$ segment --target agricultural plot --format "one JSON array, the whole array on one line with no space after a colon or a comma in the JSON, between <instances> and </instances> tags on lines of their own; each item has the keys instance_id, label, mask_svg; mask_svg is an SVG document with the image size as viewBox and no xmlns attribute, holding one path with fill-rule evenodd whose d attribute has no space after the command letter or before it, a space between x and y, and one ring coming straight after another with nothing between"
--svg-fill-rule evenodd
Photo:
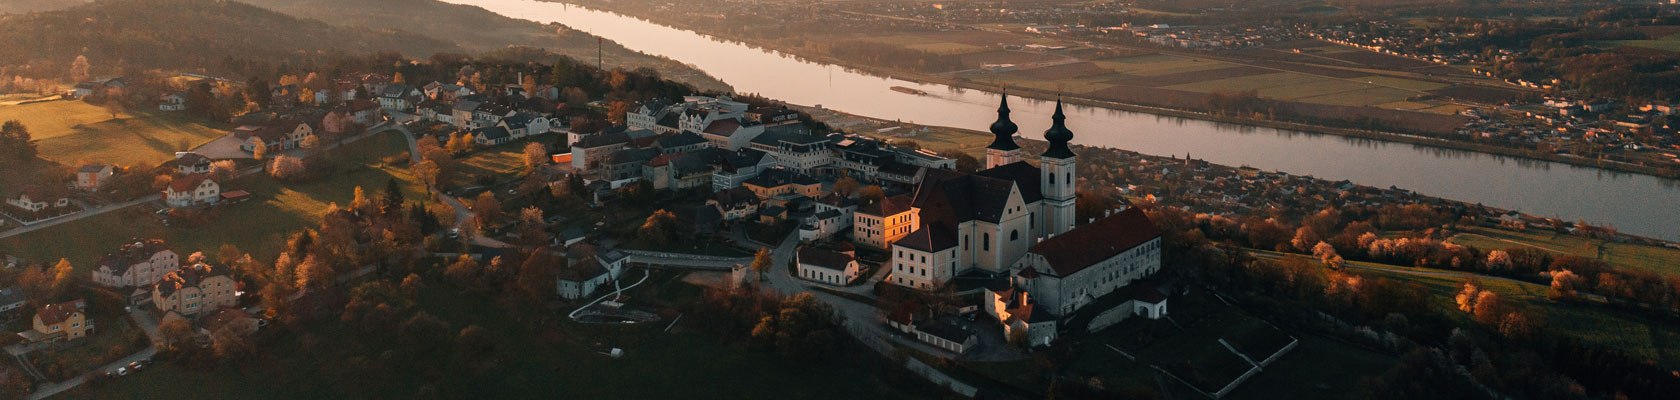
<instances>
[{"instance_id":1,"label":"agricultural plot","mask_svg":"<svg viewBox=\"0 0 1680 400\"><path fill-rule=\"evenodd\" d=\"M1093 61L1098 65L1113 72L1132 75L1150 76L1202 71L1234 67L1235 65L1223 62L1160 54L1135 56L1119 57Z\"/></svg>"},{"instance_id":2,"label":"agricultural plot","mask_svg":"<svg viewBox=\"0 0 1680 400\"><path fill-rule=\"evenodd\" d=\"M1655 39L1639 40L1627 40L1600 42L1604 45L1611 47L1636 47L1659 50L1669 52L1680 52L1680 33L1675 33Z\"/></svg>"},{"instance_id":3,"label":"agricultural plot","mask_svg":"<svg viewBox=\"0 0 1680 400\"><path fill-rule=\"evenodd\" d=\"M1602 244L1605 249L1603 260L1618 267L1647 271L1674 276L1680 276L1680 265L1676 265L1673 260L1680 260L1680 249L1621 243L1615 243L1569 235L1538 231L1527 231L1521 232L1483 228L1476 228L1464 233L1459 233L1448 240L1453 243L1488 250L1527 247L1542 249L1552 253L1556 256L1571 255L1592 258L1599 257L1598 248Z\"/></svg>"},{"instance_id":4,"label":"agricultural plot","mask_svg":"<svg viewBox=\"0 0 1680 400\"><path fill-rule=\"evenodd\" d=\"M174 152L187 150L226 134L226 128L204 124L184 115L167 113L134 111L120 114L116 120L102 107L79 101L52 101L0 107L0 121L17 120L25 124L38 143L42 157L70 166L83 161L107 162L122 165L153 164L170 159Z\"/></svg>"}]
</instances>

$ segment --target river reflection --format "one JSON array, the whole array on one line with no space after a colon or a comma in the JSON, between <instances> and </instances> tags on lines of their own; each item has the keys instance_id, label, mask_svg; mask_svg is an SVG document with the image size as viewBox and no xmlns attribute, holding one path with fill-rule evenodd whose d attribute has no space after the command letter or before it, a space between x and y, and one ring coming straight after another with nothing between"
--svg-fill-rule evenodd
<instances>
[{"instance_id":1,"label":"river reflection","mask_svg":"<svg viewBox=\"0 0 1680 400\"><path fill-rule=\"evenodd\" d=\"M1225 165L1245 165L1379 187L1393 186L1425 194L1559 218L1611 225L1624 232L1680 241L1680 187L1673 180L1546 162L1423 146L1206 121L1093 107L1071 106L1068 122L1078 144L1116 148L1156 155L1185 155ZM741 92L887 120L982 130L990 124L998 98L996 93L911 82L866 74L849 68L811 62L801 58L660 25L630 17L573 6L529 0L443 0L450 3L476 5L504 15L546 23L557 22L616 41L627 48L680 61L713 75ZM1048 128L1052 101L1011 99L1014 119L1028 138ZM891 91L893 85L919 89L931 95L917 95Z\"/></svg>"}]
</instances>

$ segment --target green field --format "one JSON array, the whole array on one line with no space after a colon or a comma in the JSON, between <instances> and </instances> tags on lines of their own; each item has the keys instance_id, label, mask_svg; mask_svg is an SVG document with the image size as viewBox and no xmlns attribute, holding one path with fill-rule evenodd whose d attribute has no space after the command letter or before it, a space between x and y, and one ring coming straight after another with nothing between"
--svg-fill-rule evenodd
<instances>
[{"instance_id":1,"label":"green field","mask_svg":"<svg viewBox=\"0 0 1680 400\"><path fill-rule=\"evenodd\" d=\"M17 120L25 124L37 142L42 157L72 166L84 162L103 162L121 165L154 164L170 159L174 152L186 150L227 134L227 127L210 125L182 113L166 113L147 110L132 110L115 119L102 107L79 101L65 100L6 106L0 106L0 121Z\"/></svg>"},{"instance_id":2,"label":"green field","mask_svg":"<svg viewBox=\"0 0 1680 400\"><path fill-rule=\"evenodd\" d=\"M1097 66L1122 74L1145 76L1153 76L1220 69L1234 67L1234 64L1211 60L1190 58L1163 54L1146 55L1119 57L1093 61Z\"/></svg>"},{"instance_id":3,"label":"green field","mask_svg":"<svg viewBox=\"0 0 1680 400\"><path fill-rule=\"evenodd\" d=\"M452 168L443 179L456 185L463 186L477 186L474 182L477 178L486 176L501 180L513 178L525 170L523 155L523 148L531 140L520 140L501 145L483 149L469 154L464 158L458 158Z\"/></svg>"},{"instance_id":4,"label":"green field","mask_svg":"<svg viewBox=\"0 0 1680 400\"><path fill-rule=\"evenodd\" d=\"M1604 305L1554 302L1546 297L1550 286L1501 278L1477 276L1471 273L1399 266L1356 261L1349 263L1350 269L1366 275L1420 284L1430 291L1438 306L1446 310L1457 310L1454 297L1461 289L1463 282L1470 277L1476 277L1482 289L1495 291L1508 303L1541 311L1544 316L1542 328L1558 334L1575 337L1589 343L1620 349L1637 357L1643 357L1667 368L1680 367L1680 328L1672 323L1653 319ZM1278 253L1254 251L1256 255L1265 258L1277 257Z\"/></svg>"},{"instance_id":5,"label":"green field","mask_svg":"<svg viewBox=\"0 0 1680 400\"><path fill-rule=\"evenodd\" d=\"M1680 33L1676 33L1658 39L1640 40L1627 40L1599 42L1602 44L1611 47L1627 46L1647 48L1671 52L1680 52Z\"/></svg>"},{"instance_id":6,"label":"green field","mask_svg":"<svg viewBox=\"0 0 1680 400\"><path fill-rule=\"evenodd\" d=\"M1604 244L1606 251L1606 261L1615 266L1672 275L1680 275L1680 249L1633 244L1617 243L1545 231L1532 230L1522 232L1477 227L1456 235L1448 240L1453 243L1486 250L1520 247L1531 247L1546 250L1558 255L1573 255L1597 259L1599 245Z\"/></svg>"},{"instance_id":7,"label":"green field","mask_svg":"<svg viewBox=\"0 0 1680 400\"><path fill-rule=\"evenodd\" d=\"M0 240L0 251L18 255L31 260L46 261L68 258L78 270L89 270L100 256L133 239L164 238L176 252L184 255L197 250L212 254L222 243L231 243L248 252L264 258L275 256L286 235L299 229L315 225L329 204L349 204L356 186L362 186L369 196L374 196L393 178L404 183L407 200L424 199L421 187L414 183L405 166L384 166L374 165L385 156L406 151L406 142L394 133L385 133L346 145L332 153L342 167L336 171L302 183L283 183L264 175L247 176L224 185L223 190L247 190L254 196L248 202L223 206L220 216L213 221L197 227L165 226L149 211L156 208L144 205L111 212Z\"/></svg>"}]
</instances>

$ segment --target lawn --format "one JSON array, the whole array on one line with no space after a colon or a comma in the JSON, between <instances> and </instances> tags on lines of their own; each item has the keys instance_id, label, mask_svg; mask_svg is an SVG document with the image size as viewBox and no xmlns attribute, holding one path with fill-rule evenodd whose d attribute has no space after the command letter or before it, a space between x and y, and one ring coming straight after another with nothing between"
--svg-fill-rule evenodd
<instances>
[{"instance_id":1,"label":"lawn","mask_svg":"<svg viewBox=\"0 0 1680 400\"><path fill-rule=\"evenodd\" d=\"M65 100L6 106L0 106L0 120L17 120L25 124L37 142L42 157L72 166L84 161L98 161L122 165L155 164L172 158L174 152L186 150L227 134L227 127L207 124L185 114L135 110L121 114L121 118L113 120L103 107L82 102Z\"/></svg>"},{"instance_id":2,"label":"lawn","mask_svg":"<svg viewBox=\"0 0 1680 400\"><path fill-rule=\"evenodd\" d=\"M1448 240L1453 243L1488 250L1518 247L1532 247L1546 250L1558 255L1573 255L1597 259L1599 244L1605 244L1606 250L1605 262L1621 267L1672 275L1680 275L1680 249L1621 243L1610 243L1600 240L1536 230L1522 232L1478 227L1456 235Z\"/></svg>"},{"instance_id":3,"label":"lawn","mask_svg":"<svg viewBox=\"0 0 1680 400\"><path fill-rule=\"evenodd\" d=\"M477 181L482 177L488 177L499 180L510 179L515 177L525 169L523 156L523 148L531 140L522 140L483 149L472 153L463 158L456 159L454 165L443 179L456 185L463 186L477 186Z\"/></svg>"},{"instance_id":4,"label":"lawn","mask_svg":"<svg viewBox=\"0 0 1680 400\"><path fill-rule=\"evenodd\" d=\"M333 152L342 168L302 183L284 183L263 175L246 176L224 185L224 190L247 190L254 196L247 202L223 206L216 220L197 227L164 226L158 218L150 214L153 206L144 205L98 215L22 235L0 239L0 250L33 260L48 261L66 257L80 270L90 270L99 256L135 239L164 238L176 252L184 255L198 250L213 254L222 243L230 243L254 255L265 258L276 256L286 235L299 229L315 225L330 204L348 205L356 186L362 186L369 196L377 196L391 178L404 183L405 198L415 200L424 198L421 187L414 183L404 166L377 166L377 160L407 147L402 138L393 133L386 133L349 144Z\"/></svg>"},{"instance_id":5,"label":"lawn","mask_svg":"<svg viewBox=\"0 0 1680 400\"><path fill-rule=\"evenodd\" d=\"M464 295L444 283L433 281L422 291L419 307L447 322L453 331L473 323L487 328L497 346L497 365L478 377L458 380L466 383L439 388L441 393L472 393L474 398L818 398L911 398L874 378L875 370L841 360L794 361L738 345L721 344L710 337L682 331L691 319L683 319L673 334L662 331L666 324L628 325L589 325L564 322L544 334L513 318L492 300ZM269 348L274 360L263 365L263 371L285 371L289 373L257 373L254 366L191 370L168 365L64 396L68 398L112 399L141 398L346 398L345 386L381 385L361 392L386 393L389 398L409 398L427 378L404 371L360 371L351 366L349 345L337 345L326 339L322 345L306 346L299 335L288 335ZM319 339L354 333L334 319L311 329ZM616 360L596 353L598 348L623 348L626 356ZM363 379L365 374L382 374L382 379ZM669 286L688 286L678 280Z\"/></svg>"},{"instance_id":6,"label":"lawn","mask_svg":"<svg viewBox=\"0 0 1680 400\"><path fill-rule=\"evenodd\" d=\"M1652 319L1641 315L1602 305L1555 302L1546 297L1550 286L1540 284L1489 277L1481 277L1477 279L1482 289L1497 292L1506 302L1539 310L1544 316L1543 328L1558 334L1575 337L1589 343L1619 349L1637 357L1643 357L1667 368L1680 368L1680 328L1671 322ZM1477 276L1470 273L1398 266L1356 261L1348 263L1352 269L1366 275L1420 284L1431 292L1438 307L1447 310L1456 310L1455 297L1467 277ZM1255 251L1255 254L1266 257L1277 253Z\"/></svg>"},{"instance_id":7,"label":"lawn","mask_svg":"<svg viewBox=\"0 0 1680 400\"><path fill-rule=\"evenodd\" d=\"M1641 47L1672 52L1680 52L1680 33L1676 33L1658 39L1642 40L1628 40L1600 42L1612 47L1623 46Z\"/></svg>"}]
</instances>

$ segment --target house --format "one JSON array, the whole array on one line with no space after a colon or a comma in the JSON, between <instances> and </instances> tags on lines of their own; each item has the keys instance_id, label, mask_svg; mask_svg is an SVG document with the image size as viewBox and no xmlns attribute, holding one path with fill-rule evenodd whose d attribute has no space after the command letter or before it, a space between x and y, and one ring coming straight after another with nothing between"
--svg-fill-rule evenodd
<instances>
[{"instance_id":1,"label":"house","mask_svg":"<svg viewBox=\"0 0 1680 400\"><path fill-rule=\"evenodd\" d=\"M219 184L207 174L194 174L175 177L162 193L166 205L173 208L179 208L218 203L220 199L221 190Z\"/></svg>"},{"instance_id":2,"label":"house","mask_svg":"<svg viewBox=\"0 0 1680 400\"><path fill-rule=\"evenodd\" d=\"M753 139L764 133L765 127L755 121L742 122L736 119L710 120L702 129L696 130L683 129L685 131L698 132L716 147L732 150L736 150L750 146ZM691 118L702 119L707 117L695 115Z\"/></svg>"},{"instance_id":3,"label":"house","mask_svg":"<svg viewBox=\"0 0 1680 400\"><path fill-rule=\"evenodd\" d=\"M844 286L857 279L861 273L859 264L852 254L813 247L800 248L797 254L797 276L802 279L837 286Z\"/></svg>"},{"instance_id":4,"label":"house","mask_svg":"<svg viewBox=\"0 0 1680 400\"><path fill-rule=\"evenodd\" d=\"M374 125L380 121L383 111L377 103L366 99L354 99L347 102L344 106L344 110L351 118L355 123L365 127Z\"/></svg>"},{"instance_id":5,"label":"house","mask_svg":"<svg viewBox=\"0 0 1680 400\"><path fill-rule=\"evenodd\" d=\"M175 154L175 159L170 162L175 169L174 173L178 175L207 174L211 172L213 165L213 161L209 158L200 154L192 152L179 152Z\"/></svg>"},{"instance_id":6,"label":"house","mask_svg":"<svg viewBox=\"0 0 1680 400\"><path fill-rule=\"evenodd\" d=\"M913 198L909 195L900 195L887 197L874 203L861 206L855 211L852 227L854 239L858 244L878 249L885 249L901 238L911 233L915 226L919 225L918 216L911 207Z\"/></svg>"},{"instance_id":7,"label":"house","mask_svg":"<svg viewBox=\"0 0 1680 400\"><path fill-rule=\"evenodd\" d=\"M42 212L50 208L64 208L72 205L70 198L45 186L29 185L14 195L5 199L7 204L27 212L35 213Z\"/></svg>"},{"instance_id":8,"label":"house","mask_svg":"<svg viewBox=\"0 0 1680 400\"><path fill-rule=\"evenodd\" d=\"M282 119L273 123L265 125L246 125L236 128L232 133L235 137L244 141L241 145L241 150L251 152L258 146L264 146L271 155L280 151L295 149L299 147L304 139L315 134L313 127L306 123L286 119Z\"/></svg>"},{"instance_id":9,"label":"house","mask_svg":"<svg viewBox=\"0 0 1680 400\"><path fill-rule=\"evenodd\" d=\"M237 305L237 285L227 267L218 267L203 263L199 263L168 273L154 285L152 300L160 314L175 313L186 316L191 316Z\"/></svg>"},{"instance_id":10,"label":"house","mask_svg":"<svg viewBox=\"0 0 1680 400\"><path fill-rule=\"evenodd\" d=\"M572 167L577 170L584 171L589 171L599 168L608 161L613 153L626 147L629 143L631 138L628 132L622 127L610 127L599 133L584 136L572 145L573 159Z\"/></svg>"},{"instance_id":11,"label":"house","mask_svg":"<svg viewBox=\"0 0 1680 400\"><path fill-rule=\"evenodd\" d=\"M420 90L404 84L389 84L378 91L376 97L381 107L387 110L400 111L412 109L415 104L417 104L422 97L422 93Z\"/></svg>"},{"instance_id":12,"label":"house","mask_svg":"<svg viewBox=\"0 0 1680 400\"><path fill-rule=\"evenodd\" d=\"M946 351L962 354L973 348L977 343L977 339L973 332L951 323L942 321L928 322L919 322L909 314L904 312L895 312L888 316L888 326L913 336L918 340Z\"/></svg>"},{"instance_id":13,"label":"house","mask_svg":"<svg viewBox=\"0 0 1680 400\"><path fill-rule=\"evenodd\" d=\"M20 286L12 286L14 287L0 288L0 315L8 314L15 310L19 310L27 304L27 299Z\"/></svg>"},{"instance_id":14,"label":"house","mask_svg":"<svg viewBox=\"0 0 1680 400\"><path fill-rule=\"evenodd\" d=\"M537 114L525 112L527 113L519 113L502 119L499 126L507 130L513 138L517 139L529 136L548 133L551 129L551 121L547 118Z\"/></svg>"},{"instance_id":15,"label":"house","mask_svg":"<svg viewBox=\"0 0 1680 400\"><path fill-rule=\"evenodd\" d=\"M556 286L557 294L566 299L576 300L594 293L599 287L619 278L622 274L628 255L615 249L606 249L602 251L596 251L591 255L586 251L580 251L583 255L571 260L558 276ZM573 247L574 250L589 248L585 247Z\"/></svg>"},{"instance_id":16,"label":"house","mask_svg":"<svg viewBox=\"0 0 1680 400\"><path fill-rule=\"evenodd\" d=\"M513 139L509 131L501 126L489 126L472 130L471 133L476 143L481 146L491 146L504 144Z\"/></svg>"},{"instance_id":17,"label":"house","mask_svg":"<svg viewBox=\"0 0 1680 400\"><path fill-rule=\"evenodd\" d=\"M157 101L159 110L166 112L184 111L186 108L186 98L182 94L176 93L167 93L159 96Z\"/></svg>"},{"instance_id":18,"label":"house","mask_svg":"<svg viewBox=\"0 0 1680 400\"><path fill-rule=\"evenodd\" d=\"M716 192L711 199L706 200L705 207L712 207L716 209L724 221L734 221L756 215L761 203L760 199L750 190L743 187L737 187Z\"/></svg>"},{"instance_id":19,"label":"house","mask_svg":"<svg viewBox=\"0 0 1680 400\"><path fill-rule=\"evenodd\" d=\"M96 191L109 181L114 174L114 168L108 164L95 163L84 165L77 169L75 188L86 191Z\"/></svg>"},{"instance_id":20,"label":"house","mask_svg":"<svg viewBox=\"0 0 1680 400\"><path fill-rule=\"evenodd\" d=\"M742 186L747 188L764 200L785 196L804 196L810 198L820 197L822 186L820 182L809 176L782 169L768 169L754 177L742 182Z\"/></svg>"},{"instance_id":21,"label":"house","mask_svg":"<svg viewBox=\"0 0 1680 400\"><path fill-rule=\"evenodd\" d=\"M38 310L33 319L33 328L19 333L27 342L34 343L67 341L83 338L94 330L94 323L87 318L84 299L47 305Z\"/></svg>"},{"instance_id":22,"label":"house","mask_svg":"<svg viewBox=\"0 0 1680 400\"><path fill-rule=\"evenodd\" d=\"M181 268L178 254L169 249L163 240L151 239L122 245L116 252L107 254L100 258L92 273L92 283L111 288L150 287L166 275Z\"/></svg>"}]
</instances>

